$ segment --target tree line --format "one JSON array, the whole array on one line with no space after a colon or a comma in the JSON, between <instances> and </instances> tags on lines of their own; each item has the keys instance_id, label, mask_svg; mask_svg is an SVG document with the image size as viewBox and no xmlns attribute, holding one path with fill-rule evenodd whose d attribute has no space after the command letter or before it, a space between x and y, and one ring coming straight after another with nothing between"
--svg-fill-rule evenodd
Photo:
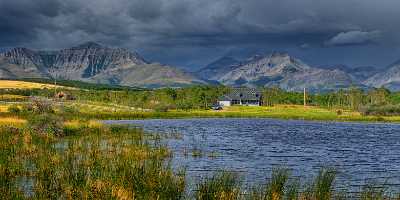
<instances>
[{"instance_id":1,"label":"tree line","mask_svg":"<svg viewBox=\"0 0 400 200\"><path fill-rule=\"evenodd\" d=\"M104 102L141 108L148 109L157 109L161 110L176 109L186 110L193 109L207 109L212 105L216 103L221 96L228 93L232 88L224 86L206 86L195 86L184 88L165 88L150 90L140 90L125 88L112 89L104 90L103 88L99 89L73 89L59 88L56 90L66 92L75 97L76 101L87 101ZM313 93L307 94L307 105L318 106L332 108L343 108L357 110L363 107L368 106L395 105L400 104L400 93L396 92L391 92L384 88L365 90L355 88L343 89L334 92L320 93ZM259 88L262 92L262 104L265 106L273 106L279 104L288 104L303 105L303 92L286 91L278 88ZM26 96L42 96L50 98L54 97L54 89L0 89L0 95L7 94L12 94Z\"/></svg>"}]
</instances>

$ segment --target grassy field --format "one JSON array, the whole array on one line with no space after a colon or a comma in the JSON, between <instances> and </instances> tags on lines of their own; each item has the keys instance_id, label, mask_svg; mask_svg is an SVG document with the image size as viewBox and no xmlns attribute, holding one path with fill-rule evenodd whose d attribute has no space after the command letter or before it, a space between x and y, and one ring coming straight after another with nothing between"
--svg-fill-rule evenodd
<instances>
[{"instance_id":1,"label":"grassy field","mask_svg":"<svg viewBox=\"0 0 400 200\"><path fill-rule=\"evenodd\" d=\"M0 89L37 89L50 88L54 88L54 85L52 84L39 83L23 81L9 80L0 80ZM61 86L56 86L59 87L63 87Z\"/></svg>"}]
</instances>

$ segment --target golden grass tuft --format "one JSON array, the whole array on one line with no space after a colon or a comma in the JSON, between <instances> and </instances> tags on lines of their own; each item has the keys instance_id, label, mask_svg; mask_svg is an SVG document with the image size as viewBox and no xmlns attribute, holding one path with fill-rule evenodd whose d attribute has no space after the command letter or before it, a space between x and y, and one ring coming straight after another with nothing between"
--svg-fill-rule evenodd
<instances>
[{"instance_id":1,"label":"golden grass tuft","mask_svg":"<svg viewBox=\"0 0 400 200\"><path fill-rule=\"evenodd\" d=\"M64 126L68 128L71 128L76 129L84 127L95 128L100 128L104 126L105 125L96 120L83 121L79 120L72 120L64 122Z\"/></svg>"},{"instance_id":2,"label":"golden grass tuft","mask_svg":"<svg viewBox=\"0 0 400 200\"><path fill-rule=\"evenodd\" d=\"M4 125L19 127L23 126L26 122L26 120L15 117L0 117L0 126L6 126Z\"/></svg>"},{"instance_id":3,"label":"golden grass tuft","mask_svg":"<svg viewBox=\"0 0 400 200\"><path fill-rule=\"evenodd\" d=\"M0 105L0 112L8 112L8 109L9 105Z\"/></svg>"},{"instance_id":4,"label":"golden grass tuft","mask_svg":"<svg viewBox=\"0 0 400 200\"><path fill-rule=\"evenodd\" d=\"M4 95L0 95L0 100L22 100L29 99L27 98L29 97L20 95L6 94L2 94Z\"/></svg>"},{"instance_id":5,"label":"golden grass tuft","mask_svg":"<svg viewBox=\"0 0 400 200\"><path fill-rule=\"evenodd\" d=\"M88 123L88 127L91 128L99 128L103 126L104 126L104 124L97 120L89 120Z\"/></svg>"}]
</instances>

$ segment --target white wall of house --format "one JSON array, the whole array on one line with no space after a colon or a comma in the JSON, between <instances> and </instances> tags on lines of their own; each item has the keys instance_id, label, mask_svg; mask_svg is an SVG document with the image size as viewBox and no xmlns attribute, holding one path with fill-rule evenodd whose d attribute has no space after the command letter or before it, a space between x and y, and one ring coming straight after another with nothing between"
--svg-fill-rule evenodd
<instances>
[{"instance_id":1,"label":"white wall of house","mask_svg":"<svg viewBox=\"0 0 400 200\"><path fill-rule=\"evenodd\" d=\"M227 106L227 107L231 106L231 101L219 101L219 105L224 107Z\"/></svg>"}]
</instances>

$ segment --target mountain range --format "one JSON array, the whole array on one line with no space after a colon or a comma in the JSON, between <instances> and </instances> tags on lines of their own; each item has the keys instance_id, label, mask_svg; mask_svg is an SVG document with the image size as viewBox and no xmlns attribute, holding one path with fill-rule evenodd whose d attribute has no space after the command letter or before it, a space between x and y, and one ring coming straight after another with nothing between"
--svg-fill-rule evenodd
<instances>
[{"instance_id":1,"label":"mountain range","mask_svg":"<svg viewBox=\"0 0 400 200\"><path fill-rule=\"evenodd\" d=\"M88 42L71 48L54 51L37 51L24 48L15 48L0 54L0 78L5 79L34 78L53 78L71 80L76 80L94 83L110 84L128 86L153 87L177 87L194 84L204 84L205 82L185 72L174 67L167 66L156 63L149 63L137 53L121 48L112 48L103 46L93 42Z\"/></svg>"},{"instance_id":2,"label":"mountain range","mask_svg":"<svg viewBox=\"0 0 400 200\"><path fill-rule=\"evenodd\" d=\"M75 47L54 51L41 51L24 48L13 48L0 53L0 79L40 78L76 80L95 83L156 88L157 87L181 87L196 84L207 84L214 83L232 86L265 87L278 87L290 91L299 91L306 87L309 91L328 91L355 86L364 88L379 87L385 87L392 90L400 90L400 61L380 70L373 67L361 67L353 68L343 65L314 67L307 64L298 59L293 57L286 53L277 52L267 55L255 55L243 60L225 56L213 62L196 72L189 73L175 67L149 62L137 53L123 48L111 48L92 42L87 42Z\"/></svg>"},{"instance_id":3,"label":"mountain range","mask_svg":"<svg viewBox=\"0 0 400 200\"><path fill-rule=\"evenodd\" d=\"M350 72L350 69L338 67L322 68L312 67L286 53L275 52L269 55L255 55L243 61L237 61L230 58L222 58L216 61L197 72L201 78L206 79L208 73L212 73L211 79L226 85L237 86L246 86L253 87L257 86L274 87L279 87L286 90L293 91L299 91L305 88L311 91L325 91L336 90L342 88L347 88L350 86L356 86L363 87L359 80L362 79L358 72ZM226 65L223 63L229 63Z\"/></svg>"}]
</instances>

